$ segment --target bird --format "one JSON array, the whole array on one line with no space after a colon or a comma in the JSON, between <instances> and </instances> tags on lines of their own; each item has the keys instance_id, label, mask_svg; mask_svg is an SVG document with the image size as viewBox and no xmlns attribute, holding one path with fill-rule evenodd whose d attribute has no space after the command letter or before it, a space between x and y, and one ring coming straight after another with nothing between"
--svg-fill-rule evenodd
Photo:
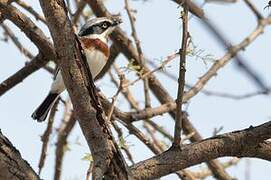
<instances>
[{"instance_id":1,"label":"bird","mask_svg":"<svg viewBox=\"0 0 271 180\"><path fill-rule=\"evenodd\" d=\"M92 75L93 79L99 74L105 65L110 54L110 50L108 46L108 42L109 36L118 25L122 22L120 17L110 17L112 18L104 17L100 17L98 18L94 18L87 21L81 28L78 34L78 38L83 49L83 52L87 60L88 65ZM55 75L54 80L51 85L50 91L46 97L38 107L33 113L31 117L39 122L45 121L48 114L50 110L62 92L66 89L63 80L60 70L58 70Z\"/></svg>"}]
</instances>

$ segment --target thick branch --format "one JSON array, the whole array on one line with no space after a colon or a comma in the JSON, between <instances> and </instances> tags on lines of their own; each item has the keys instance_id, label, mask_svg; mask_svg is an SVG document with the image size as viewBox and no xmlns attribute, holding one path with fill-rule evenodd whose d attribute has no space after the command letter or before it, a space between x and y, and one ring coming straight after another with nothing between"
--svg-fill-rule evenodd
<instances>
[{"instance_id":1,"label":"thick branch","mask_svg":"<svg viewBox=\"0 0 271 180\"><path fill-rule=\"evenodd\" d=\"M114 107L114 112L117 118L121 119L123 121L128 124L135 120L140 120L136 118L139 118L146 119L145 117L151 116L153 112L147 110L146 109L147 113L138 114L128 113L121 112L118 108ZM221 164L216 160L210 160L212 161L208 161L207 164L213 173L213 174L216 178L225 180L227 179L231 179L231 178L225 171ZM203 139L199 133L190 122L188 119L187 114L183 113L183 118L182 120L185 125L183 128L185 134L193 134L190 139L193 142L197 142L202 140ZM110 107L110 102L103 98L102 101L104 108L107 109ZM165 108L169 108L171 107L167 107Z\"/></svg>"},{"instance_id":2,"label":"thick branch","mask_svg":"<svg viewBox=\"0 0 271 180\"><path fill-rule=\"evenodd\" d=\"M11 180L37 180L41 179L39 177L25 160L23 160L19 152L11 143L2 133L0 130L0 179Z\"/></svg>"},{"instance_id":3,"label":"thick branch","mask_svg":"<svg viewBox=\"0 0 271 180\"><path fill-rule=\"evenodd\" d=\"M12 5L8 5L5 0L0 0L0 10L1 14L4 18L8 19L24 32L27 37L35 44L43 55L46 55L47 60L54 60L55 58L55 53L52 45L41 29L32 22L31 19L26 16L16 8Z\"/></svg>"},{"instance_id":4,"label":"thick branch","mask_svg":"<svg viewBox=\"0 0 271 180\"><path fill-rule=\"evenodd\" d=\"M93 176L94 179L101 179L104 177L111 177L111 179L128 179L126 165L114 141L112 134L110 134L110 130L106 122L103 118L96 96L95 87L90 72L86 71L88 67L79 49L80 46L77 39L72 30L71 23L67 16L64 1L60 0L57 1L53 0L44 1L40 0L40 3L46 18L47 23L54 41L58 59L58 64L60 67L63 77L65 85L66 86L72 101L76 114L79 119L79 124L86 139L94 159Z\"/></svg>"},{"instance_id":5,"label":"thick branch","mask_svg":"<svg viewBox=\"0 0 271 180\"><path fill-rule=\"evenodd\" d=\"M53 46L51 43L42 31L42 30L37 27L31 20L31 19L26 16L22 13L16 8L11 5L7 5L7 1L3 0L0 0L0 12L3 19L8 19L14 23L20 30L24 32L29 39L38 47L40 53L28 64L16 73L10 77L0 84L0 96L16 85L21 82L32 73L34 72L43 66L50 60L55 60L55 54Z\"/></svg>"},{"instance_id":6,"label":"thick branch","mask_svg":"<svg viewBox=\"0 0 271 180\"><path fill-rule=\"evenodd\" d=\"M150 179L157 178L188 167L210 160L217 158L226 156L249 157L254 157L266 160L271 161L271 142L263 142L271 137L271 121L266 123L256 127L252 127L243 130L230 133L224 134L218 136L203 140L199 142L183 146L181 150L177 149L172 149L165 152L160 155L154 157L144 161L138 163L132 167L132 173L136 179Z\"/></svg>"},{"instance_id":7,"label":"thick branch","mask_svg":"<svg viewBox=\"0 0 271 180\"><path fill-rule=\"evenodd\" d=\"M133 46L131 42L131 41L120 28L116 28L116 29L111 37L114 42L119 48L120 50L129 60L134 59L136 64L136 65L140 65L140 61L137 54L136 50ZM175 104L172 98L166 90L158 80L153 74L148 75L148 80L150 88L154 94L161 103L169 103L174 106ZM96 16L105 16L110 17L112 16L106 8L101 0L87 0L88 3L91 7ZM218 165L212 169L216 171L214 171L214 174L219 174L218 178L219 177L224 177L225 171L222 175L215 169L220 165L216 163ZM151 71L145 66L141 66L144 72L142 73L147 73ZM175 112L170 111L170 115L175 119ZM191 124L188 120L187 123L183 123L184 127L186 126L190 126ZM194 132L195 134L199 134L199 132L195 130ZM174 110L177 107L175 106Z\"/></svg>"}]
</instances>

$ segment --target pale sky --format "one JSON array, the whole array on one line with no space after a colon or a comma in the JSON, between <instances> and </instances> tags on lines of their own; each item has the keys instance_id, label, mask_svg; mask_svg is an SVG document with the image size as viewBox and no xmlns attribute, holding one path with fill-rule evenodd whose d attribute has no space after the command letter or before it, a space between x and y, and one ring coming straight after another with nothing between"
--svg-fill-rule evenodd
<instances>
[{"instance_id":1,"label":"pale sky","mask_svg":"<svg viewBox=\"0 0 271 180\"><path fill-rule=\"evenodd\" d=\"M16 147L30 164L37 172L41 146L40 136L46 127L46 123L37 123L31 119L32 112L47 94L52 80L51 76L44 70L39 70L0 98L0 114L2 119L0 125L2 131ZM271 100L270 96L258 96L243 100L234 100L197 94L192 100L187 108L192 122L204 137L211 137L214 129L223 126L222 133L245 128L251 125L257 125L269 121L271 114L270 110ZM146 2L132 1L131 6L137 10L137 19L136 23L139 38L141 42L145 56L156 63L173 52L179 49L181 32L180 7L168 0L151 0ZM242 1L231 5L211 4L204 5L204 9L207 14L234 44L238 43L251 33L256 26L256 21L253 15ZM62 179L67 180L84 179L88 166L88 162L81 160L89 151L80 129L76 126L69 139L69 146L70 150L65 154ZM219 71L217 76L208 82L206 89L221 92L236 94L244 94L257 91L257 87L230 62L223 70ZM270 56L271 28L265 28L265 33L244 51L240 53L246 61L264 80L267 85L271 86L270 71L271 64ZM197 48L203 50L203 56L209 54L216 59L221 57L225 52L221 47L203 27L195 17L189 21L189 31ZM11 42L7 43L0 41L0 51L2 55L2 60L0 68L0 81L2 81L24 66L26 60ZM187 83L192 84L196 82L200 76L204 74L211 65L211 61L204 62L194 57L189 57L187 61L187 68L186 79ZM125 138L130 145L130 149L134 155L136 162L154 156L146 147L131 135ZM271 164L264 160L250 160L251 179L267 179L266 175L271 169ZM57 133L53 133L45 166L41 175L41 179L53 179L55 141ZM120 12L124 22L121 26L130 36L130 27L124 7L123 1L112 1L108 0L106 4L110 11L116 13ZM107 96L111 97L116 90L107 76L96 83ZM156 74L172 96L176 98L177 86L178 84L157 72ZM238 165L227 170L232 176L241 180L245 178L245 160L241 160ZM174 123L167 114L156 119L159 124L165 127L169 132L173 133ZM12 28L21 42L35 54L37 50L21 32L12 25ZM178 57L165 69L177 76L178 72ZM268 1L253 1L265 16L269 13L268 9L263 10ZM56 119L55 129L59 125L64 107L60 104ZM123 98L118 98L117 106L123 110L129 110ZM136 97L142 99L142 93L135 93L142 90L141 83L132 89ZM126 66L127 62L121 54L116 62L121 66ZM40 12L39 3L33 0L25 0ZM175 174L161 179L176 179ZM41 24L37 24L49 35L47 29ZM134 79L133 73L127 73L127 77ZM155 100L151 103L154 107L160 104ZM141 128L141 122L134 124ZM145 104L141 101L141 108ZM62 96L66 98L67 92ZM81 142L79 146L76 141ZM201 1L196 1L201 5ZM202 163L201 167L205 167Z\"/></svg>"}]
</instances>

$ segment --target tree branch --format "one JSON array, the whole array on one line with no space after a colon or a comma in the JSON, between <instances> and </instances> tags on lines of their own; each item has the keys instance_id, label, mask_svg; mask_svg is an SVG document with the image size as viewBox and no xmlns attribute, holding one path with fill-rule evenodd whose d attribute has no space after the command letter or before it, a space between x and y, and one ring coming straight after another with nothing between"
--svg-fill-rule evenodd
<instances>
[{"instance_id":1,"label":"tree branch","mask_svg":"<svg viewBox=\"0 0 271 180\"><path fill-rule=\"evenodd\" d=\"M40 53L33 59L33 60L28 63L22 68L11 76L5 80L0 84L0 96L1 96L9 90L21 82L30 75L34 72L38 70L46 64L47 62L46 58Z\"/></svg>"},{"instance_id":2,"label":"tree branch","mask_svg":"<svg viewBox=\"0 0 271 180\"><path fill-rule=\"evenodd\" d=\"M207 72L202 76L199 79L193 87L189 89L189 91L184 94L183 102L187 102L188 101L202 90L203 87L207 84L209 80L215 76L219 70L225 66L236 54L239 50L240 51L245 48L249 45L260 35L261 35L265 27L270 24L271 18L267 18L269 19L264 19L261 24L256 27L256 29L241 42L238 44L232 47L230 51L227 52L224 56L217 60ZM136 112L132 112L131 115L133 117L129 119L133 121L146 118L150 118L155 116L165 114L163 113L174 111L176 108L176 103L172 101L170 101L160 106L143 110ZM162 102L163 97L158 96L157 95L158 99L160 97ZM159 89L159 86L155 87ZM184 126L186 126L185 123Z\"/></svg>"},{"instance_id":3,"label":"tree branch","mask_svg":"<svg viewBox=\"0 0 271 180\"><path fill-rule=\"evenodd\" d=\"M188 31L188 12L186 4L183 5L182 18L182 29L183 27L182 38L181 48L179 51L180 55L179 70L178 89L177 97L176 102L176 117L174 134L173 147L178 147L180 146L181 138L182 122L182 118L183 114L182 109L184 89L185 81L185 70L186 72L185 65L186 61L187 45L189 36ZM186 2L186 0L185 0L185 4Z\"/></svg>"},{"instance_id":4,"label":"tree branch","mask_svg":"<svg viewBox=\"0 0 271 180\"><path fill-rule=\"evenodd\" d=\"M138 163L131 167L132 169L132 173L136 179L154 179L191 166L213 159L226 156L249 157L254 157L266 160L271 161L271 142L263 142L271 137L271 121L266 123L256 127L251 127L247 129L242 130L224 134L200 141L201 142L193 143L188 145L184 145L181 150L179 149L172 149L165 152L160 155L156 156L144 161Z\"/></svg>"},{"instance_id":5,"label":"tree branch","mask_svg":"<svg viewBox=\"0 0 271 180\"><path fill-rule=\"evenodd\" d=\"M22 13L16 8L11 5L10 5L4 0L0 0L0 9L1 17L3 17L3 19L8 19L21 29L20 30L24 32L27 37L38 47L40 53L29 63L24 67L13 75L0 84L0 96L2 95L10 89L22 81L31 74L37 70L42 67L50 60L55 60L55 54L53 46L51 43L42 31L42 30L37 27L31 20L31 19L26 16Z\"/></svg>"},{"instance_id":6,"label":"tree branch","mask_svg":"<svg viewBox=\"0 0 271 180\"><path fill-rule=\"evenodd\" d=\"M12 5L8 5L5 0L0 0L0 10L1 14L4 18L8 19L24 32L27 37L37 46L40 52L44 55L45 55L46 59L50 60L54 60L55 58L55 54L53 46L41 29L32 22L31 19L26 16L16 8Z\"/></svg>"},{"instance_id":7,"label":"tree branch","mask_svg":"<svg viewBox=\"0 0 271 180\"><path fill-rule=\"evenodd\" d=\"M204 18L205 18L204 11L193 2L190 0L171 0L173 1L181 6L187 6L189 11L196 16L201 19Z\"/></svg>"},{"instance_id":8,"label":"tree branch","mask_svg":"<svg viewBox=\"0 0 271 180\"><path fill-rule=\"evenodd\" d=\"M261 35L264 30L265 27L271 23L271 19L270 17L260 21L259 25L255 28L255 30L246 37L243 41L236 45L231 47L225 55L214 63L210 69L201 77L200 78L198 82L185 94L183 102L184 101L185 102L189 100L199 92L211 78L217 75L218 70L219 70L223 67L234 57L235 57L238 52L244 49L249 45L260 35Z\"/></svg>"},{"instance_id":9,"label":"tree branch","mask_svg":"<svg viewBox=\"0 0 271 180\"><path fill-rule=\"evenodd\" d=\"M145 66L141 65L137 55L136 50L133 46L131 42L131 41L120 28L116 28L112 35L111 34L111 38L114 42L119 48L122 53L126 56L128 60L134 59L136 65L140 65L141 69L143 69L143 73L147 73L151 71ZM148 80L150 87L150 88L154 94L161 103L173 103L173 107L175 104L172 98L166 90L158 80L153 74L148 75ZM103 16L110 17L112 16L108 10L106 8L101 0L87 0L88 3L91 7L96 16ZM218 163L215 163L218 165L215 167L213 167L214 172L212 173L220 175L217 177L223 177L223 175L227 173L225 172L216 170L216 167L220 167ZM170 115L175 119L175 112L170 111ZM188 121L183 125L186 126L191 126L192 124ZM200 134L195 130L194 133L196 134ZM220 172L224 172L221 175ZM168 109L167 106L166 109Z\"/></svg>"},{"instance_id":10,"label":"tree branch","mask_svg":"<svg viewBox=\"0 0 271 180\"><path fill-rule=\"evenodd\" d=\"M47 151L50 138L51 135L53 130L53 124L55 120L55 116L57 109L58 104L59 102L59 98L53 106L49 116L47 126L42 136L41 135L42 146L41 153L38 166L39 169L38 174L40 175L45 163L46 158L47 154Z\"/></svg>"},{"instance_id":11,"label":"tree branch","mask_svg":"<svg viewBox=\"0 0 271 180\"><path fill-rule=\"evenodd\" d=\"M72 101L74 108L79 119L79 124L86 139L94 159L93 175L93 179L111 178L124 179L128 179L128 174L125 162L115 142L107 123L102 115L103 111L101 110L90 71L88 70L88 66L80 48L80 44L72 29L71 23L67 16L67 12L64 1L60 0L50 0L46 1L40 0L40 3L46 18L47 23L54 41L55 48L57 53L58 61L64 81Z\"/></svg>"},{"instance_id":12,"label":"tree branch","mask_svg":"<svg viewBox=\"0 0 271 180\"><path fill-rule=\"evenodd\" d=\"M45 18L38 13L29 5L25 2L21 0L15 0L16 3L27 11L31 14L37 19L35 20L39 20L42 21L45 25L46 23Z\"/></svg>"},{"instance_id":13,"label":"tree branch","mask_svg":"<svg viewBox=\"0 0 271 180\"><path fill-rule=\"evenodd\" d=\"M40 180L39 176L38 176L26 161L21 157L20 153L11 143L2 133L0 129L0 179L5 179L5 180L9 179L20 180Z\"/></svg>"},{"instance_id":14,"label":"tree branch","mask_svg":"<svg viewBox=\"0 0 271 180\"><path fill-rule=\"evenodd\" d=\"M129 1L127 0L125 0L125 6L126 12L127 12L131 27L132 32L132 36L135 42L136 47L139 61L142 66L146 66L145 61L143 54L143 53L139 38L138 37L135 25L135 17L132 13L132 9L130 7ZM149 85L148 80L149 79L145 78L143 80L144 89L145 103L145 108L147 108L151 107L151 101L149 91Z\"/></svg>"},{"instance_id":15,"label":"tree branch","mask_svg":"<svg viewBox=\"0 0 271 180\"><path fill-rule=\"evenodd\" d=\"M70 134L70 133L75 125L76 121L76 117L74 112L72 112L72 105L70 101L70 100L66 102L65 107L64 117L58 130L57 140L55 154L55 169L54 180L60 180L62 169L63 160L65 152L65 148L67 145L67 139Z\"/></svg>"}]
</instances>

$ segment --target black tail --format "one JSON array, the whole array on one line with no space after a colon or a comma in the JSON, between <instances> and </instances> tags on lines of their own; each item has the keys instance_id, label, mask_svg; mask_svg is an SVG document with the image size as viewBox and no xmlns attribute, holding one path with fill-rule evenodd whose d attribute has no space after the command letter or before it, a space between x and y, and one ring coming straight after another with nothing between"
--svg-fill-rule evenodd
<instances>
[{"instance_id":1,"label":"black tail","mask_svg":"<svg viewBox=\"0 0 271 180\"><path fill-rule=\"evenodd\" d=\"M48 114L55 101L58 97L59 94L55 93L51 93L51 91L41 104L34 112L31 116L32 116L32 118L37 120L39 122L45 121Z\"/></svg>"}]
</instances>

